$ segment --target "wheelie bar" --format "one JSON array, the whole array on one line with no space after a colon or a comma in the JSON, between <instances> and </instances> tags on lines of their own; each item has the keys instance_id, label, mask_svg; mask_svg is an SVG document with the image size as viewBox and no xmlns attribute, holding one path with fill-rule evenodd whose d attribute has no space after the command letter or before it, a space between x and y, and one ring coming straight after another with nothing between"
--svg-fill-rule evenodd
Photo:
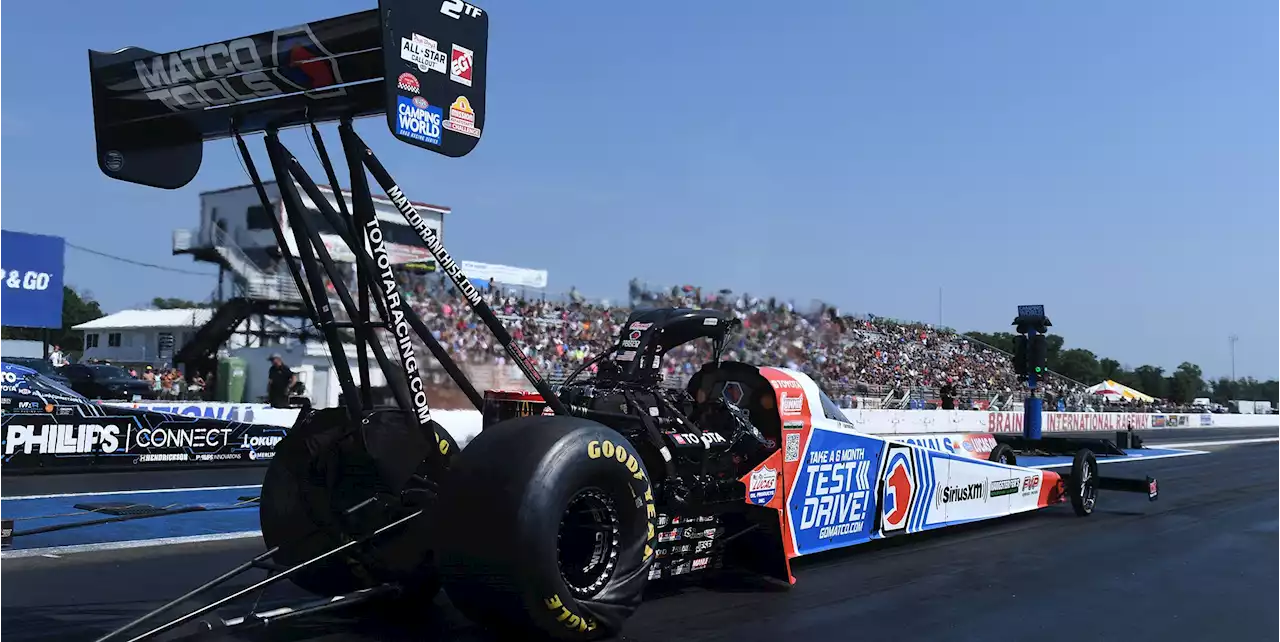
<instances>
[{"instance_id":1,"label":"wheelie bar","mask_svg":"<svg viewBox=\"0 0 1280 642\"><path fill-rule=\"evenodd\" d=\"M1155 501L1158 497L1157 479L1147 476L1143 479L1099 476L1096 478L1098 490L1110 490L1126 492L1146 493L1150 501Z\"/></svg>"}]
</instances>

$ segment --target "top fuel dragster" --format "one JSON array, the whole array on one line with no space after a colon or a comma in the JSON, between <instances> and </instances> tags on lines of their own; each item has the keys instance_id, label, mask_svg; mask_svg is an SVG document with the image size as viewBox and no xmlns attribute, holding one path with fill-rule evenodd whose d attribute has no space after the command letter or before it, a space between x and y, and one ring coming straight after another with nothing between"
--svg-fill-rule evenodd
<instances>
[{"instance_id":1,"label":"top fuel dragster","mask_svg":"<svg viewBox=\"0 0 1280 642\"><path fill-rule=\"evenodd\" d=\"M133 47L89 54L99 166L111 178L172 190L188 183L200 169L203 141L231 137L267 211L284 211L290 226L269 218L293 285L333 355L345 354L341 331L355 335L359 384L345 358L333 361L343 393L338 408L306 409L279 445L262 485L260 520L266 552L100 639L141 640L182 625L285 579L325 599L309 604L207 623L249 626L379 599L419 609L443 587L456 607L479 623L517 636L583 640L615 634L639 605L647 582L731 565L791 581L789 561L798 555L1069 502L1083 515L1092 512L1098 488L1155 491L1147 480L1101 480L1091 452L1079 451L1071 477L1007 464L1014 452L998 445L985 462L856 432L810 378L793 371L721 361L722 350L737 321L713 310L637 310L627 321L614 347L590 361L594 375L553 388L543 379L417 209L352 126L355 118L383 114L395 139L448 157L464 156L476 146L485 126L488 13L464 0L380 0L376 9L165 54ZM417 232L425 248L537 392L480 394L401 295L374 208L369 175ZM413 338L420 340L486 418L482 432L463 450L432 417ZM330 184L339 182L317 123L336 120L352 195L327 197L279 137L283 129L305 126ZM663 387L658 364L673 347L698 339L711 340L715 355L683 391ZM157 624L160 616L251 568L265 570L269 577ZM317 213L355 255L356 287L348 289L316 227ZM244 137L261 131L281 202L271 202ZM395 403L377 405L368 386L371 358L385 375Z\"/></svg>"}]
</instances>

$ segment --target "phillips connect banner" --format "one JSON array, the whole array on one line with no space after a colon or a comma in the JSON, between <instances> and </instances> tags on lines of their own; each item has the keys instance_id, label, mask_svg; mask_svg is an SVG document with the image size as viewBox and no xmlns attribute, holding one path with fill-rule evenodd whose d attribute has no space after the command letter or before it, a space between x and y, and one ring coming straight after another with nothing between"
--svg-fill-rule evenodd
<instances>
[{"instance_id":1,"label":"phillips connect banner","mask_svg":"<svg viewBox=\"0 0 1280 642\"><path fill-rule=\"evenodd\" d=\"M64 258L65 240L60 237L4 231L0 235L0 253L3 263L0 270L0 282L3 292L0 302L0 324L13 327L40 328L62 328Z\"/></svg>"}]
</instances>

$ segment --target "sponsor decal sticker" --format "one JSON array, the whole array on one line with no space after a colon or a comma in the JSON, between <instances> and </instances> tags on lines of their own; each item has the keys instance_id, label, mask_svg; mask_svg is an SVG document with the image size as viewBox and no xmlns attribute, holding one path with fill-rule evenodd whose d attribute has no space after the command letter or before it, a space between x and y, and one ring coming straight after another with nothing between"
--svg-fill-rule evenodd
<instances>
[{"instance_id":1,"label":"sponsor decal sticker","mask_svg":"<svg viewBox=\"0 0 1280 642\"><path fill-rule=\"evenodd\" d=\"M419 95L412 98L405 96L397 96L397 135L404 136L414 140L434 145L440 145L442 128L443 112L441 108L431 105Z\"/></svg>"},{"instance_id":2,"label":"sponsor decal sticker","mask_svg":"<svg viewBox=\"0 0 1280 642\"><path fill-rule=\"evenodd\" d=\"M453 43L450 62L450 79L455 82L459 83L468 87L472 87L472 79L474 59L474 52L470 49L454 44Z\"/></svg>"},{"instance_id":3,"label":"sponsor decal sticker","mask_svg":"<svg viewBox=\"0 0 1280 642\"><path fill-rule=\"evenodd\" d=\"M438 44L435 40L413 33L411 38L401 38L401 48L400 55L403 60L413 65L421 72L425 73L430 72L447 73L448 61L448 55L438 49Z\"/></svg>"},{"instance_id":4,"label":"sponsor decal sticker","mask_svg":"<svg viewBox=\"0 0 1280 642\"><path fill-rule=\"evenodd\" d=\"M1041 481L1041 477L1038 475L1032 475L1023 477L1021 495L1024 496L1038 495Z\"/></svg>"},{"instance_id":5,"label":"sponsor decal sticker","mask_svg":"<svg viewBox=\"0 0 1280 642\"><path fill-rule=\"evenodd\" d=\"M979 500L985 500L986 496L984 484L980 482L956 486L945 486L939 488L936 499L936 505L940 507L945 504Z\"/></svg>"},{"instance_id":6,"label":"sponsor decal sticker","mask_svg":"<svg viewBox=\"0 0 1280 642\"><path fill-rule=\"evenodd\" d=\"M909 447L890 447L884 480L882 524L883 530L887 532L904 530L907 526L910 509L916 490L916 481Z\"/></svg>"},{"instance_id":7,"label":"sponsor decal sticker","mask_svg":"<svg viewBox=\"0 0 1280 642\"><path fill-rule=\"evenodd\" d=\"M804 399L801 394L791 395L783 391L779 396L779 407L782 416L796 416L803 414L803 405Z\"/></svg>"},{"instance_id":8,"label":"sponsor decal sticker","mask_svg":"<svg viewBox=\"0 0 1280 642\"><path fill-rule=\"evenodd\" d=\"M468 99L464 96L458 96L450 107L449 118L442 123L445 129L473 137L479 138L482 132L475 127L475 115ZM638 331L632 331L632 339L638 339Z\"/></svg>"},{"instance_id":9,"label":"sponsor decal sticker","mask_svg":"<svg viewBox=\"0 0 1280 642\"><path fill-rule=\"evenodd\" d=\"M5 427L4 456L13 455L20 451L24 454L88 454L99 453L110 454L128 447L123 441L127 438L128 429L117 425L95 423L26 425L11 423Z\"/></svg>"},{"instance_id":10,"label":"sponsor decal sticker","mask_svg":"<svg viewBox=\"0 0 1280 642\"><path fill-rule=\"evenodd\" d=\"M750 479L748 495L750 502L757 505L766 505L776 496L778 472L766 466L752 473Z\"/></svg>"},{"instance_id":11,"label":"sponsor decal sticker","mask_svg":"<svg viewBox=\"0 0 1280 642\"><path fill-rule=\"evenodd\" d=\"M1016 494L1019 492L1019 484L1020 480L1016 479L1009 479L1005 480L997 480L989 482L989 495L992 498Z\"/></svg>"},{"instance_id":12,"label":"sponsor decal sticker","mask_svg":"<svg viewBox=\"0 0 1280 642\"><path fill-rule=\"evenodd\" d=\"M808 450L803 454L788 505L798 553L808 553L869 539L873 520L870 511L874 509L872 470L878 463L884 442L877 439L816 429L811 436Z\"/></svg>"},{"instance_id":13,"label":"sponsor decal sticker","mask_svg":"<svg viewBox=\"0 0 1280 642\"><path fill-rule=\"evenodd\" d=\"M416 95L420 93L420 84L417 78L413 74L406 72L399 75L398 80L398 89Z\"/></svg>"},{"instance_id":14,"label":"sponsor decal sticker","mask_svg":"<svg viewBox=\"0 0 1280 642\"><path fill-rule=\"evenodd\" d=\"M228 445L228 440L232 432L232 428L203 428L160 427L156 428L142 428L133 432L128 448L190 448L199 449L218 448Z\"/></svg>"}]
</instances>

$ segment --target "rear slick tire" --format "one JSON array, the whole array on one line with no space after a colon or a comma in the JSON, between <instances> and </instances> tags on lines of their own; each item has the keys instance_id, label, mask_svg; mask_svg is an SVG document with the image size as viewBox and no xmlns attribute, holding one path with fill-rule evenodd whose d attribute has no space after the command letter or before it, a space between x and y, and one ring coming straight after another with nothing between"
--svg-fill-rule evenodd
<instances>
[{"instance_id":1,"label":"rear slick tire","mask_svg":"<svg viewBox=\"0 0 1280 642\"><path fill-rule=\"evenodd\" d=\"M1097 484L1097 472L1098 466L1095 455L1088 449L1082 449L1076 453L1073 461L1070 478L1068 480L1068 493L1073 509L1078 517L1089 517L1095 508L1098 489Z\"/></svg>"},{"instance_id":2,"label":"rear slick tire","mask_svg":"<svg viewBox=\"0 0 1280 642\"><path fill-rule=\"evenodd\" d=\"M594 640L617 634L640 603L653 559L655 509L650 479L635 447L617 432L590 420L561 416L515 418L486 428L453 460L448 485L442 490L438 523L442 525L437 556L442 583L453 604L473 621L516 639Z\"/></svg>"},{"instance_id":3,"label":"rear slick tire","mask_svg":"<svg viewBox=\"0 0 1280 642\"><path fill-rule=\"evenodd\" d=\"M376 466L364 445L360 430L353 428L343 407L305 412L280 443L264 478L259 505L261 530L266 547L278 549L271 561L286 568L298 565L401 518L413 511L381 481ZM302 589L319 596L340 595L394 581L402 587L401 597L388 603L404 603L420 609L440 590L430 546L434 520L425 514L363 544L291 573L290 580ZM344 510L374 496L378 501L345 517ZM451 437L439 429L455 453L457 448ZM426 463L419 469L426 474Z\"/></svg>"}]
</instances>

